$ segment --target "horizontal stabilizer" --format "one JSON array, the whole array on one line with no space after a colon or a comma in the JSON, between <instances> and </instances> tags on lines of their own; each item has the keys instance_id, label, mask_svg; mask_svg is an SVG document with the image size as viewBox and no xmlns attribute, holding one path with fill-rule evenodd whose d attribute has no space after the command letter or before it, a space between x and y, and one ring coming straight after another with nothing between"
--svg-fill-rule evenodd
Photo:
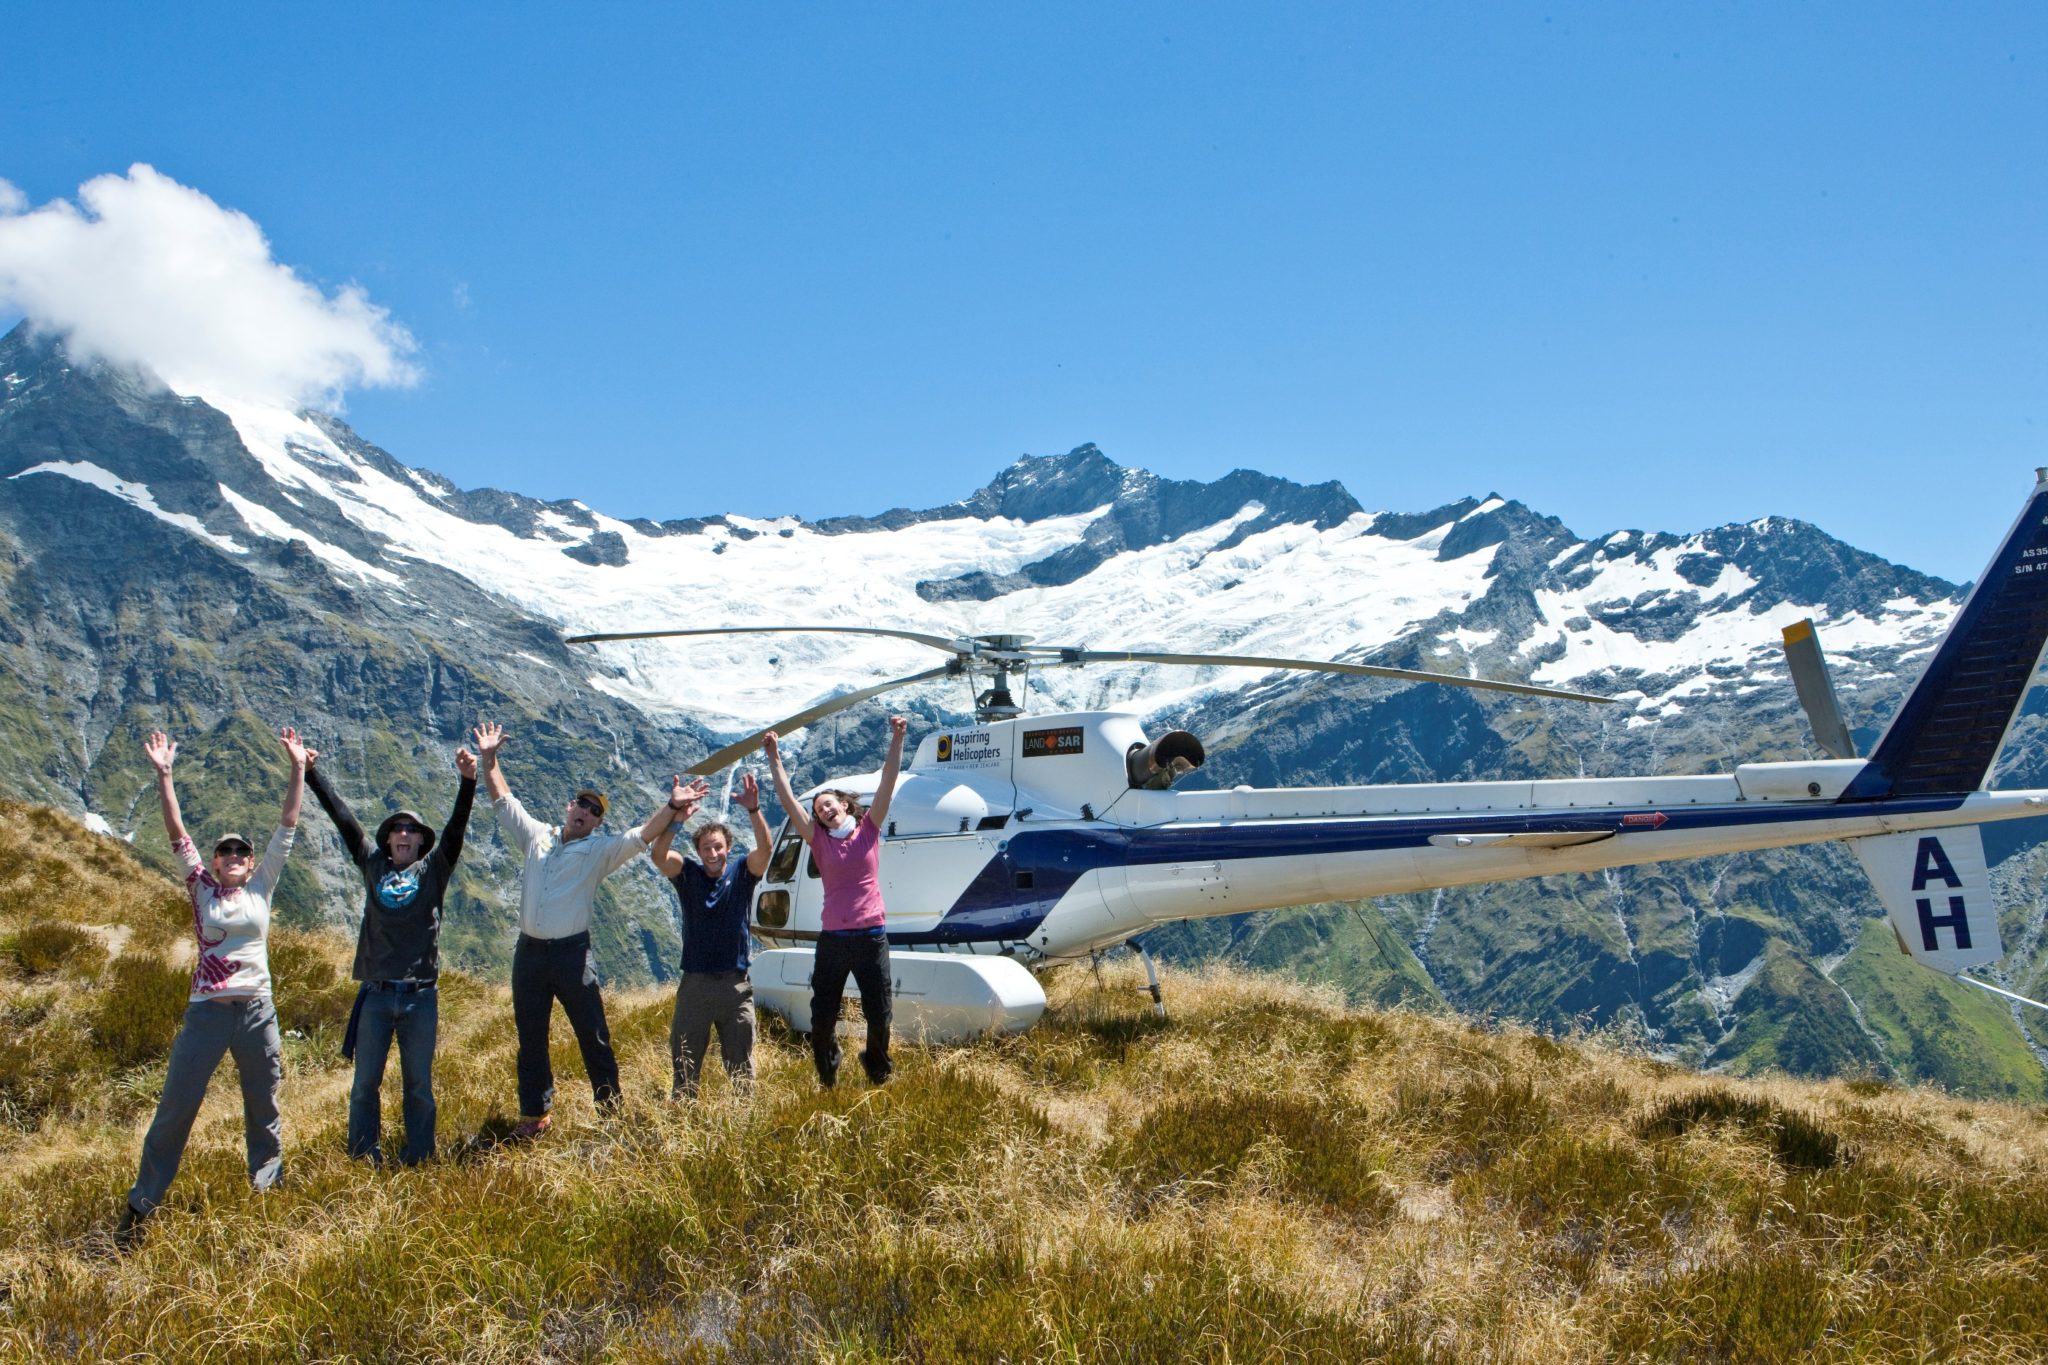
<instances>
[{"instance_id":1,"label":"horizontal stabilizer","mask_svg":"<svg viewBox=\"0 0 2048 1365\"><path fill-rule=\"evenodd\" d=\"M1848 841L1872 882L1906 951L1917 961L1951 976L1999 958L2003 952L1979 826L1972 825L1942 830L1872 836Z\"/></svg>"}]
</instances>

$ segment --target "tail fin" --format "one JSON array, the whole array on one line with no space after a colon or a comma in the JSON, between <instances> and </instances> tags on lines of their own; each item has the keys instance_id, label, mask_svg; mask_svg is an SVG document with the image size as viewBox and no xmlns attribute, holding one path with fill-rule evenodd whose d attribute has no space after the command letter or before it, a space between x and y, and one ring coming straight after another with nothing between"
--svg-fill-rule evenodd
<instances>
[{"instance_id":1,"label":"tail fin","mask_svg":"<svg viewBox=\"0 0 2048 1365\"><path fill-rule=\"evenodd\" d=\"M1898 833L1848 840L1885 905L1902 948L1918 962L1952 976L1967 968L1993 961L2003 954L1999 929L1979 827L1973 825L1934 831Z\"/></svg>"},{"instance_id":2,"label":"tail fin","mask_svg":"<svg viewBox=\"0 0 2048 1365\"><path fill-rule=\"evenodd\" d=\"M2027 505L1949 629L1928 666L1873 751L1867 766L1844 794L1843 801L1966 793L1981 787L2024 697L2048 640L2048 470L2037 470L2037 481Z\"/></svg>"}]
</instances>

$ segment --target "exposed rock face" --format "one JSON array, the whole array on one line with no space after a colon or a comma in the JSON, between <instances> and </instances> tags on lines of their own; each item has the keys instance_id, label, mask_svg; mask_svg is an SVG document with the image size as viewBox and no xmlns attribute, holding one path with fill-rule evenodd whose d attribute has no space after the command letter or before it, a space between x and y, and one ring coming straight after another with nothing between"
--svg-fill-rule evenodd
<instances>
[{"instance_id":1,"label":"exposed rock face","mask_svg":"<svg viewBox=\"0 0 2048 1365\"><path fill-rule=\"evenodd\" d=\"M1194 783L1308 784L1697 771L1811 752L1776 642L1780 625L1817 617L1857 739L1868 748L1959 600L1957 589L1781 517L1683 535L1623 531L1584 541L1555 519L1491 494L1420 513L1369 513L1337 483L1308 487L1242 469L1206 485L1119 467L1095 447L1020 460L959 504L808 523L719 513L657 523L453 483L396 459L327 415L266 412L165 392L144 378L81 365L19 330L0 349L0 789L100 816L164 856L139 734L162 725L185 741L179 777L195 827L269 820L283 769L267 731L286 721L311 734L345 793L368 813L407 803L444 813L454 787L451 753L479 717L505 721L513 786L544 819L580 784L608 789L621 823L650 809L665 778L729 737L835 693L937 663L915 645L850 637L777 636L589 651L563 646L564 634L631 627L785 624L880 625L945 634L1032 632L1040 643L1325 657L1562 684L1623 698L1602 709L1334 678L1135 666L1045 672L1030 684L1037 709L1136 704L1204 736L1212 757ZM1886 1073L2043 1098L2042 1068L2002 1006L1955 1003L1929 973L1904 973L1852 856L1827 847L1388 899L1374 907L1282 912L1157 931L1151 946L1172 956L1219 952L1335 981L1362 996L1431 995L1474 1013L1626 1028L1660 1050L1711 1065ZM513 864L481 809L448 921L456 961L501 963L509 943ZM673 970L676 944L669 894L649 870L614 879L598 920L604 969L636 979ZM958 682L928 684L810 728L796 760L800 780L878 764L885 706L929 723L960 714L968 698ZM2011 983L2042 990L2044 917L2037 830L1987 830L2006 906ZM346 918L356 902L329 830L311 813L311 856L295 858L281 902L287 916ZM2048 786L2048 726L2035 702L2008 740L2000 782Z\"/></svg>"}]
</instances>

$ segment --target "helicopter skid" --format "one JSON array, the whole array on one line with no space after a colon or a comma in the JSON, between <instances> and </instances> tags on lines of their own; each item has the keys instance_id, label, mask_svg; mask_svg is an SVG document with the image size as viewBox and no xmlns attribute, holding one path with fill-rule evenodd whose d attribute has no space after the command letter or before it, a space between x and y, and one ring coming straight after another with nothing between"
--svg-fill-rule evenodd
<instances>
[{"instance_id":1,"label":"helicopter skid","mask_svg":"<svg viewBox=\"0 0 2048 1365\"><path fill-rule=\"evenodd\" d=\"M1028 969L1010 958L897 950L891 953L892 1035L914 1042L957 1043L992 1034L1022 1031L1036 1022L1047 1006L1043 989ZM812 1022L812 977L815 952L807 947L766 950L756 956L750 971L756 1005L785 1019L796 1032L809 1033ZM858 999L858 985L849 979L847 993Z\"/></svg>"}]
</instances>

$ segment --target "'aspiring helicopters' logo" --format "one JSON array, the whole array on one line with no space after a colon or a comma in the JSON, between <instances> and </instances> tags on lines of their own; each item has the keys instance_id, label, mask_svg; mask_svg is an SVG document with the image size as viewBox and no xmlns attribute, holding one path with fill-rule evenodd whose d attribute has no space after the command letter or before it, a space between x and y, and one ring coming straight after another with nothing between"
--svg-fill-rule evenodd
<instances>
[{"instance_id":1,"label":"'aspiring helicopters' logo","mask_svg":"<svg viewBox=\"0 0 2048 1365\"><path fill-rule=\"evenodd\" d=\"M935 749L935 760L957 766L976 766L998 763L1004 761L1004 751L992 732L985 729L942 734L938 737Z\"/></svg>"}]
</instances>

